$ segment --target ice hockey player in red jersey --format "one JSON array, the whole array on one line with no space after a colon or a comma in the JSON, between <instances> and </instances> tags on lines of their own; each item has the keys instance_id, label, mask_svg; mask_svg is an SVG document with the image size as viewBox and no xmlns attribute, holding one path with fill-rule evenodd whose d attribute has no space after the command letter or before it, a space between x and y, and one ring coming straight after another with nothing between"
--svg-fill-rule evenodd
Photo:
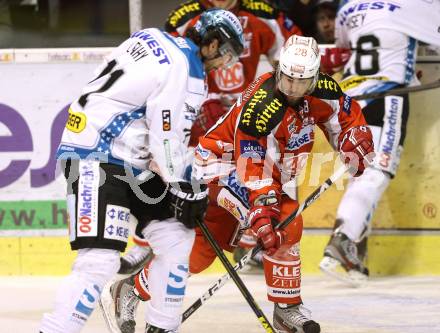
<instances>
[{"instance_id":1,"label":"ice hockey player in red jersey","mask_svg":"<svg viewBox=\"0 0 440 333\"><path fill-rule=\"evenodd\" d=\"M274 302L274 327L280 332L296 332L315 333L320 332L320 325L311 319L310 311L304 307L300 292L301 278L300 241L302 233L302 218L298 218L283 231L275 231L274 226L286 217L298 204L293 194L288 195L286 187L293 181L304 165L313 145L315 124L323 131L332 147L342 155L343 161L352 167L354 176L360 176L368 166L374 155L372 137L358 103L342 92L338 84L329 76L319 73L320 57L316 42L313 38L291 36L280 53L280 61L277 70L260 76L242 93L234 105L200 141L196 149L192 176L200 180L208 181L211 198L204 221L223 250L231 251L237 225L241 222L243 227L250 227L264 247L264 268L269 301ZM214 252L200 230L196 229L196 237L190 258L190 273L198 273L209 267L216 257ZM148 265L135 278L133 289L138 298L149 300ZM125 312L134 313L133 307L128 306ZM127 299L126 304L132 304L133 300ZM118 314L120 321L126 315Z\"/></svg>"}]
</instances>

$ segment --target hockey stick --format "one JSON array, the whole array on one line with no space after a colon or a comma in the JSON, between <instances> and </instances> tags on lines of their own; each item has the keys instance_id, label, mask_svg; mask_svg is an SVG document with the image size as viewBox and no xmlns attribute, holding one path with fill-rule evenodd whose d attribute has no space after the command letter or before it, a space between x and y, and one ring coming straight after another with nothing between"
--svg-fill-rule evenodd
<instances>
[{"instance_id":1,"label":"hockey stick","mask_svg":"<svg viewBox=\"0 0 440 333\"><path fill-rule=\"evenodd\" d=\"M404 93L416 92L433 89L438 88L440 87L440 80L439 80L426 84L418 86L392 89L387 91L379 92L375 92L361 95L353 96L351 97L357 100L375 99L382 98L386 96L393 95L406 94Z\"/></svg>"},{"instance_id":2,"label":"hockey stick","mask_svg":"<svg viewBox=\"0 0 440 333\"><path fill-rule=\"evenodd\" d=\"M213 249L227 271L229 276L233 279L238 288L257 317L260 323L267 333L273 333L275 332L272 326L267 318L261 309L258 305L255 300L234 268L229 261L203 221L197 219L197 224L200 228Z\"/></svg>"},{"instance_id":3,"label":"hockey stick","mask_svg":"<svg viewBox=\"0 0 440 333\"><path fill-rule=\"evenodd\" d=\"M305 201L281 223L275 228L284 228L290 223L315 201L338 179L346 172L347 166L343 166L335 172L321 185L311 194L307 197ZM221 277L198 299L182 314L182 323L189 317L209 299L214 295L214 293L224 286L231 277L228 273ZM253 250L246 253L233 268L235 272L244 267L251 257L261 250L261 246L257 245Z\"/></svg>"}]
</instances>

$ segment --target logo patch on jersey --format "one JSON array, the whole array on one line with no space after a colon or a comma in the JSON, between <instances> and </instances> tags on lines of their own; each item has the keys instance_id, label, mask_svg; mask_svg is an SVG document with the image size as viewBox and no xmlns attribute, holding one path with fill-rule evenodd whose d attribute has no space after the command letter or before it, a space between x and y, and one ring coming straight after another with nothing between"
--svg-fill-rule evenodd
<instances>
[{"instance_id":1,"label":"logo patch on jersey","mask_svg":"<svg viewBox=\"0 0 440 333\"><path fill-rule=\"evenodd\" d=\"M249 197L249 193L246 187L240 184L237 179L236 172L233 172L228 178L227 183L227 187L231 189L233 193L235 193L240 199L243 204L247 207L248 207Z\"/></svg>"},{"instance_id":2,"label":"logo patch on jersey","mask_svg":"<svg viewBox=\"0 0 440 333\"><path fill-rule=\"evenodd\" d=\"M244 76L243 65L240 61L230 67L226 68L220 68L215 71L214 75L215 81L220 90L226 91L230 91L239 88L244 84L245 80Z\"/></svg>"},{"instance_id":3,"label":"logo patch on jersey","mask_svg":"<svg viewBox=\"0 0 440 333\"><path fill-rule=\"evenodd\" d=\"M222 195L222 191L228 191L224 188L220 193L217 199L217 201L218 205L226 210L232 215L241 223L245 221L245 211L242 211L239 206L235 203L234 203L232 198L228 198L225 196L220 196L221 193Z\"/></svg>"},{"instance_id":4,"label":"logo patch on jersey","mask_svg":"<svg viewBox=\"0 0 440 333\"><path fill-rule=\"evenodd\" d=\"M99 162L88 160L81 160L79 164L78 194L77 219L77 237L84 237L97 236L98 228L98 201L99 179Z\"/></svg>"},{"instance_id":5,"label":"logo patch on jersey","mask_svg":"<svg viewBox=\"0 0 440 333\"><path fill-rule=\"evenodd\" d=\"M129 227L130 211L128 208L116 205L107 204L106 210L106 214L104 232L104 238L116 240L124 242L128 242L129 232Z\"/></svg>"},{"instance_id":6,"label":"logo patch on jersey","mask_svg":"<svg viewBox=\"0 0 440 333\"><path fill-rule=\"evenodd\" d=\"M185 102L185 110L184 115L185 119L191 121L191 123L195 121L197 116L197 112L196 109L200 109L200 106L196 107L194 107L189 104Z\"/></svg>"},{"instance_id":7,"label":"logo patch on jersey","mask_svg":"<svg viewBox=\"0 0 440 333\"><path fill-rule=\"evenodd\" d=\"M281 102L278 98L274 98L270 103L266 104L266 106L259 115L259 116L256 121L256 127L259 133L265 133L267 130L267 126L269 122L273 115L274 114L278 112L283 104Z\"/></svg>"},{"instance_id":8,"label":"logo patch on jersey","mask_svg":"<svg viewBox=\"0 0 440 333\"><path fill-rule=\"evenodd\" d=\"M267 3L263 1L247 0L242 0L241 3L243 7L247 9L252 11L261 12L269 14L274 14L274 8L270 5Z\"/></svg>"},{"instance_id":9,"label":"logo patch on jersey","mask_svg":"<svg viewBox=\"0 0 440 333\"><path fill-rule=\"evenodd\" d=\"M249 158L247 157L254 158L259 158L263 159L265 156L266 151L265 150L258 142L259 141L251 140L240 140L240 152L242 157Z\"/></svg>"},{"instance_id":10,"label":"logo patch on jersey","mask_svg":"<svg viewBox=\"0 0 440 333\"><path fill-rule=\"evenodd\" d=\"M162 117L163 127L163 131L170 131L171 129L171 121L170 110L162 110Z\"/></svg>"},{"instance_id":11,"label":"logo patch on jersey","mask_svg":"<svg viewBox=\"0 0 440 333\"><path fill-rule=\"evenodd\" d=\"M307 144L311 142L313 142L314 138L313 125L309 125L302 128L301 128L300 132L295 134L291 136L286 146L286 149L290 150L294 150L298 149Z\"/></svg>"},{"instance_id":12,"label":"logo patch on jersey","mask_svg":"<svg viewBox=\"0 0 440 333\"><path fill-rule=\"evenodd\" d=\"M398 147L401 135L401 122L403 106L403 98L401 97L390 96L385 98L386 116L383 127L379 146L380 160L380 165L384 168L390 168L390 163L392 158L396 155L396 151Z\"/></svg>"},{"instance_id":13,"label":"logo patch on jersey","mask_svg":"<svg viewBox=\"0 0 440 333\"><path fill-rule=\"evenodd\" d=\"M202 159L206 161L212 153L210 150L204 148L199 144L198 144L195 150L195 153L199 155Z\"/></svg>"},{"instance_id":14,"label":"logo patch on jersey","mask_svg":"<svg viewBox=\"0 0 440 333\"><path fill-rule=\"evenodd\" d=\"M168 20L169 24L173 27L177 27L178 24L180 20L188 14L193 12L200 11L201 11L201 6L199 2L192 2L194 3L185 4L179 8L172 12Z\"/></svg>"},{"instance_id":15,"label":"logo patch on jersey","mask_svg":"<svg viewBox=\"0 0 440 333\"><path fill-rule=\"evenodd\" d=\"M345 80L344 80L339 83L341 90L345 92L346 91L354 88L358 86L364 82L368 80L388 81L388 78L384 76L371 76L367 77L359 76L354 76L350 78Z\"/></svg>"},{"instance_id":16,"label":"logo patch on jersey","mask_svg":"<svg viewBox=\"0 0 440 333\"><path fill-rule=\"evenodd\" d=\"M331 90L329 91L339 92L339 88L336 82L332 80L330 80L325 77L323 79L319 79L317 83L318 88L320 89Z\"/></svg>"},{"instance_id":17,"label":"logo patch on jersey","mask_svg":"<svg viewBox=\"0 0 440 333\"><path fill-rule=\"evenodd\" d=\"M257 103L262 103L268 94L268 92L262 88L259 88L254 94L251 99L247 104L245 109L242 115L241 123L245 125L249 126L251 117L255 110Z\"/></svg>"},{"instance_id":18,"label":"logo patch on jersey","mask_svg":"<svg viewBox=\"0 0 440 333\"><path fill-rule=\"evenodd\" d=\"M346 113L348 115L350 115L351 111L351 102L352 98L349 96L345 94L343 94L344 98L343 99L343 104L342 111Z\"/></svg>"},{"instance_id":19,"label":"logo patch on jersey","mask_svg":"<svg viewBox=\"0 0 440 333\"><path fill-rule=\"evenodd\" d=\"M295 132L296 132L296 131L298 127L297 125L296 127L296 118L294 118L292 122L290 122L288 126L288 130L289 134L291 134Z\"/></svg>"},{"instance_id":20,"label":"logo patch on jersey","mask_svg":"<svg viewBox=\"0 0 440 333\"><path fill-rule=\"evenodd\" d=\"M86 126L87 120L87 118L85 114L81 112L74 112L70 107L68 111L69 115L66 125L66 128L70 131L77 133L79 133L83 131Z\"/></svg>"}]
</instances>

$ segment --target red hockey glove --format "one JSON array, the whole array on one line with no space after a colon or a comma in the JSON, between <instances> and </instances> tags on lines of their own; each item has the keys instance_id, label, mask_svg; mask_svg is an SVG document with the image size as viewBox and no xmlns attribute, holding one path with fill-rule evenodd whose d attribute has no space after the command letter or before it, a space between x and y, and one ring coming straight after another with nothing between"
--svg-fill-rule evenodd
<instances>
[{"instance_id":1,"label":"red hockey glove","mask_svg":"<svg viewBox=\"0 0 440 333\"><path fill-rule=\"evenodd\" d=\"M323 72L331 75L341 70L343 66L347 63L350 57L351 53L350 49L338 48L325 48L325 54L321 56L321 72Z\"/></svg>"},{"instance_id":2,"label":"red hockey glove","mask_svg":"<svg viewBox=\"0 0 440 333\"><path fill-rule=\"evenodd\" d=\"M190 141L189 146L197 146L199 137L205 135L208 130L213 126L222 115L226 113L227 109L223 106L220 100L216 99L209 99L202 104L200 112L192 127L191 132Z\"/></svg>"},{"instance_id":3,"label":"red hockey glove","mask_svg":"<svg viewBox=\"0 0 440 333\"><path fill-rule=\"evenodd\" d=\"M284 242L286 238L286 232L283 230L274 231L273 225L278 225L280 218L280 212L278 204L263 206L253 206L248 213L248 221L253 231L254 231L262 245L269 255L275 252Z\"/></svg>"},{"instance_id":4,"label":"red hockey glove","mask_svg":"<svg viewBox=\"0 0 440 333\"><path fill-rule=\"evenodd\" d=\"M356 177L362 175L366 167L367 166L372 163L374 156L374 145L371 131L368 126L357 126L359 127L354 127L347 131L343 137L340 144L340 150L345 164L349 165L351 174Z\"/></svg>"}]
</instances>

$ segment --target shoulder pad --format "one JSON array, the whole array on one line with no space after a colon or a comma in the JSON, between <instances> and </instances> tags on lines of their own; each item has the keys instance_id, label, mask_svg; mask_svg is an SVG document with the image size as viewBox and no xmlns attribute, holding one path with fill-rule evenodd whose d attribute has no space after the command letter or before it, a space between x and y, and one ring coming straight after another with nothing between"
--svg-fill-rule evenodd
<instances>
[{"instance_id":1,"label":"shoulder pad","mask_svg":"<svg viewBox=\"0 0 440 333\"><path fill-rule=\"evenodd\" d=\"M330 76L326 74L320 73L318 79L317 83L314 90L311 94L311 96L323 99L339 99L343 94L342 90L337 82Z\"/></svg>"},{"instance_id":2,"label":"shoulder pad","mask_svg":"<svg viewBox=\"0 0 440 333\"><path fill-rule=\"evenodd\" d=\"M185 2L181 4L169 14L165 24L165 29L167 32L171 32L175 31L178 27L182 25L191 19L202 13L205 9L199 1L191 0Z\"/></svg>"},{"instance_id":3,"label":"shoulder pad","mask_svg":"<svg viewBox=\"0 0 440 333\"><path fill-rule=\"evenodd\" d=\"M287 104L281 95L274 93L275 83L275 78L272 76L259 86L257 86L252 94L246 100L242 108L238 127L245 133L252 136L257 137L267 136L282 120L287 108Z\"/></svg>"},{"instance_id":4,"label":"shoulder pad","mask_svg":"<svg viewBox=\"0 0 440 333\"><path fill-rule=\"evenodd\" d=\"M261 0L242 0L240 3L240 9L241 9L250 13L258 17L268 19L275 19L279 16L279 11L270 4L268 2Z\"/></svg>"}]
</instances>

